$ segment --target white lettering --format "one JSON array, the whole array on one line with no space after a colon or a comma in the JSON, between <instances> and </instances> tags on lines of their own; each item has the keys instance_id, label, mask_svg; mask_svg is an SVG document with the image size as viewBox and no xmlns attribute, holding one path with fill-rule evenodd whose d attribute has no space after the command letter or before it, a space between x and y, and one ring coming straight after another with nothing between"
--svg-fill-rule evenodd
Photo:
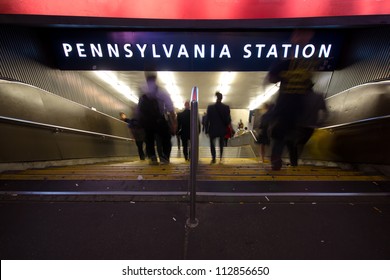
<instances>
[{"instance_id":1,"label":"white lettering","mask_svg":"<svg viewBox=\"0 0 390 280\"><path fill-rule=\"evenodd\" d=\"M163 47L165 54L167 58L171 58L172 53L173 49L173 44L170 44L169 50L168 52L167 48L165 44L163 44Z\"/></svg>"},{"instance_id":2,"label":"white lettering","mask_svg":"<svg viewBox=\"0 0 390 280\"><path fill-rule=\"evenodd\" d=\"M155 44L108 43L104 44L100 43L62 43L63 56L67 58L73 56L80 58L102 58L104 57L117 58L121 57L126 58L150 58L155 59L162 58L173 59L180 58L209 59L220 58L231 59L233 55L230 50L230 45L227 43L219 45L211 44L198 44L188 45L184 44L176 45L173 43L163 44L153 43ZM309 59L314 57L325 58L329 58L332 54L332 44L323 44L319 45L309 44L304 45L282 44L251 44L243 44L242 55L241 59L260 58L266 59L283 58L300 58Z\"/></svg>"},{"instance_id":3,"label":"white lettering","mask_svg":"<svg viewBox=\"0 0 390 280\"><path fill-rule=\"evenodd\" d=\"M250 58L252 54L251 50L248 48L251 48L251 44L246 44L244 47L244 52L247 54L243 55L243 58Z\"/></svg>"},{"instance_id":4,"label":"white lettering","mask_svg":"<svg viewBox=\"0 0 390 280\"><path fill-rule=\"evenodd\" d=\"M131 49L131 44L125 44L124 47L124 49L127 54L125 56L126 58L130 58L133 57L133 53Z\"/></svg>"},{"instance_id":5,"label":"white lettering","mask_svg":"<svg viewBox=\"0 0 390 280\"><path fill-rule=\"evenodd\" d=\"M70 44L64 43L62 44L63 46L64 53L66 57L69 57L69 54L72 50L72 46Z\"/></svg>"},{"instance_id":6,"label":"white lettering","mask_svg":"<svg viewBox=\"0 0 390 280\"><path fill-rule=\"evenodd\" d=\"M101 48L101 44L97 44L97 48L94 44L90 44L91 52L93 57L96 57L96 55L100 57L103 57L103 53Z\"/></svg>"},{"instance_id":7,"label":"white lettering","mask_svg":"<svg viewBox=\"0 0 390 280\"><path fill-rule=\"evenodd\" d=\"M299 45L296 45L295 52L295 58L298 58L299 52Z\"/></svg>"},{"instance_id":8,"label":"white lettering","mask_svg":"<svg viewBox=\"0 0 390 280\"><path fill-rule=\"evenodd\" d=\"M109 57L112 57L114 55L115 57L119 57L119 52L118 45L116 44L114 44L114 46L111 44L107 44L108 51Z\"/></svg>"},{"instance_id":9,"label":"white lettering","mask_svg":"<svg viewBox=\"0 0 390 280\"><path fill-rule=\"evenodd\" d=\"M205 58L205 45L203 44L201 45L201 49L197 43L194 47L194 57L197 58L199 54L200 59L201 58Z\"/></svg>"},{"instance_id":10,"label":"white lettering","mask_svg":"<svg viewBox=\"0 0 390 280\"><path fill-rule=\"evenodd\" d=\"M183 55L188 58L189 58L189 54L188 53L185 45L183 44L181 44L177 57L179 58Z\"/></svg>"},{"instance_id":11,"label":"white lettering","mask_svg":"<svg viewBox=\"0 0 390 280\"><path fill-rule=\"evenodd\" d=\"M142 46L138 44L136 44L136 45L139 50L141 54L141 57L144 58L145 56L145 52L147 45L148 44L145 44Z\"/></svg>"},{"instance_id":12,"label":"white lettering","mask_svg":"<svg viewBox=\"0 0 390 280\"><path fill-rule=\"evenodd\" d=\"M302 53L305 58L309 58L312 57L315 51L315 49L314 45L310 44L307 45L303 48ZM310 53L307 53L307 51L310 47L311 50Z\"/></svg>"},{"instance_id":13,"label":"white lettering","mask_svg":"<svg viewBox=\"0 0 390 280\"><path fill-rule=\"evenodd\" d=\"M228 56L226 57L231 58L230 52L228 46L229 45L224 44L226 45L223 45L219 58L222 58L222 56Z\"/></svg>"},{"instance_id":14,"label":"white lettering","mask_svg":"<svg viewBox=\"0 0 390 280\"><path fill-rule=\"evenodd\" d=\"M329 57L332 46L333 45L329 44L327 49L325 49L325 45L323 43L320 48L319 55L319 57L322 57L323 54L325 58L328 58Z\"/></svg>"},{"instance_id":15,"label":"white lettering","mask_svg":"<svg viewBox=\"0 0 390 280\"><path fill-rule=\"evenodd\" d=\"M76 43L77 52L78 50L79 57L87 57L87 55L83 52L85 52L84 45L85 44L79 43L77 45Z\"/></svg>"},{"instance_id":16,"label":"white lettering","mask_svg":"<svg viewBox=\"0 0 390 280\"><path fill-rule=\"evenodd\" d=\"M156 52L156 45L154 44L152 44L152 49L153 57L155 58L159 58L162 56L158 54Z\"/></svg>"},{"instance_id":17,"label":"white lettering","mask_svg":"<svg viewBox=\"0 0 390 280\"><path fill-rule=\"evenodd\" d=\"M278 57L276 45L274 43L269 50L266 57L269 58L271 55L275 57L276 58Z\"/></svg>"},{"instance_id":18,"label":"white lettering","mask_svg":"<svg viewBox=\"0 0 390 280\"><path fill-rule=\"evenodd\" d=\"M258 56L256 57L261 58L262 52L262 48L265 47L265 44L256 44L256 46L258 49Z\"/></svg>"},{"instance_id":19,"label":"white lettering","mask_svg":"<svg viewBox=\"0 0 390 280\"><path fill-rule=\"evenodd\" d=\"M286 58L288 57L288 51L291 46L292 48L292 45L290 44L283 44L282 46L284 49L283 57Z\"/></svg>"}]
</instances>

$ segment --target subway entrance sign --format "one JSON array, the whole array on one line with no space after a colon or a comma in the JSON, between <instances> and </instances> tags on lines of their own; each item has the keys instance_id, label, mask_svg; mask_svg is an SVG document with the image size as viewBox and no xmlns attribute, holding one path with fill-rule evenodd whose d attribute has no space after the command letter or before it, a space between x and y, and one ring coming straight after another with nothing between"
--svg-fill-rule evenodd
<instances>
[{"instance_id":1,"label":"subway entrance sign","mask_svg":"<svg viewBox=\"0 0 390 280\"><path fill-rule=\"evenodd\" d=\"M52 32L51 37L52 49L59 69L66 70L117 70L140 71L152 69L157 70L186 71L268 71L271 65L279 60L293 57L303 59L318 60L318 70L331 71L335 69L341 46L341 35L336 32L317 31L311 41L302 45L295 45L290 42L291 32L277 32L273 31L251 32L164 32L125 31L75 30L67 30L59 32Z\"/></svg>"}]
</instances>

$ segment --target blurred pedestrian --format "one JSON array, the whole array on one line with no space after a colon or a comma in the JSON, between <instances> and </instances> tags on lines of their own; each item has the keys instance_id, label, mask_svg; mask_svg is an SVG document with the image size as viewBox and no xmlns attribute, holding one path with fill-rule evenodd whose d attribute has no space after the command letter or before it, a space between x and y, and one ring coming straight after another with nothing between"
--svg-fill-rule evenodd
<instances>
[{"instance_id":1,"label":"blurred pedestrian","mask_svg":"<svg viewBox=\"0 0 390 280\"><path fill-rule=\"evenodd\" d=\"M291 134L286 137L286 145L289 151L290 163L293 167L298 165L298 159L303 149L304 145L308 142L312 135L315 129L321 125L327 119L328 112L324 98L321 93L317 93L311 90L304 95L303 107L303 111L298 118L294 129Z\"/></svg>"},{"instance_id":2,"label":"blurred pedestrian","mask_svg":"<svg viewBox=\"0 0 390 280\"><path fill-rule=\"evenodd\" d=\"M263 107L263 113L260 120L259 131L259 133L257 139L257 143L260 144L260 153L263 164L265 161L265 147L270 145L270 137L268 132L269 128L270 122L272 118L273 109L274 105L271 103L265 103Z\"/></svg>"},{"instance_id":3,"label":"blurred pedestrian","mask_svg":"<svg viewBox=\"0 0 390 280\"><path fill-rule=\"evenodd\" d=\"M129 123L130 119L126 117L128 116L123 112L121 112L119 113L120 119L120 120L125 121L123 122Z\"/></svg>"},{"instance_id":4,"label":"blurred pedestrian","mask_svg":"<svg viewBox=\"0 0 390 280\"><path fill-rule=\"evenodd\" d=\"M177 143L178 149L180 151L182 142L180 134L181 134L181 131L178 129L175 135Z\"/></svg>"},{"instance_id":5,"label":"blurred pedestrian","mask_svg":"<svg viewBox=\"0 0 390 280\"><path fill-rule=\"evenodd\" d=\"M270 128L272 140L271 162L273 170L280 170L282 166L282 154L287 139L291 139L296 132L295 130L298 120L303 112L305 105L305 95L312 90L313 85L312 76L317 62L312 59L291 57L292 58L281 61L278 64L271 68L266 78L269 83L276 83L280 82L280 87L273 112L273 117L270 124ZM310 42L315 33L311 30L296 30L292 33L291 40L292 44L297 45L305 45ZM291 165L298 165L293 155Z\"/></svg>"},{"instance_id":6,"label":"blurred pedestrian","mask_svg":"<svg viewBox=\"0 0 390 280\"><path fill-rule=\"evenodd\" d=\"M224 138L224 146L227 147L228 145L229 139L234 135L232 126L233 125L229 124L226 129L226 132Z\"/></svg>"},{"instance_id":7,"label":"blurred pedestrian","mask_svg":"<svg viewBox=\"0 0 390 280\"><path fill-rule=\"evenodd\" d=\"M216 151L215 142L218 137L219 142L220 152L219 156L221 163L223 158L224 139L226 132L227 128L231 123L230 107L222 102L223 95L217 91L215 94L216 98L216 102L208 106L207 111L206 134L208 134L210 138L210 148L212 157L211 164L216 163Z\"/></svg>"},{"instance_id":8,"label":"blurred pedestrian","mask_svg":"<svg viewBox=\"0 0 390 280\"><path fill-rule=\"evenodd\" d=\"M139 121L134 118L132 119L127 118L126 114L122 112L119 113L121 120L127 123L135 140L140 160L145 160L144 144L145 140L145 134L144 130L140 124Z\"/></svg>"},{"instance_id":9,"label":"blurred pedestrian","mask_svg":"<svg viewBox=\"0 0 390 280\"><path fill-rule=\"evenodd\" d=\"M185 105L185 109L177 115L178 128L179 134L178 134L181 139L182 143L184 157L187 162L189 159L189 145L188 145L190 138L190 116L191 118L190 111L190 104L187 100L184 105Z\"/></svg>"},{"instance_id":10,"label":"blurred pedestrian","mask_svg":"<svg viewBox=\"0 0 390 280\"><path fill-rule=\"evenodd\" d=\"M202 123L201 121L202 125L202 132L205 132L205 129L207 121L207 115L205 111L202 117Z\"/></svg>"},{"instance_id":11,"label":"blurred pedestrian","mask_svg":"<svg viewBox=\"0 0 390 280\"><path fill-rule=\"evenodd\" d=\"M170 161L170 155L172 147L171 139L171 135L175 135L177 131L177 124L176 115L171 97L167 92L167 91L157 85L157 72L145 72L146 82L140 89L141 94L138 105L137 110L138 117L142 126L144 127L145 133L146 150L152 165L158 164L155 147L156 141L160 141L161 145L161 154L159 154L160 164L168 164Z\"/></svg>"},{"instance_id":12,"label":"blurred pedestrian","mask_svg":"<svg viewBox=\"0 0 390 280\"><path fill-rule=\"evenodd\" d=\"M244 125L242 121L242 119L240 119L239 123L238 121L237 129L239 130L243 130L244 129Z\"/></svg>"},{"instance_id":13,"label":"blurred pedestrian","mask_svg":"<svg viewBox=\"0 0 390 280\"><path fill-rule=\"evenodd\" d=\"M140 160L145 160L146 156L145 155L144 149L145 137L145 132L144 130L137 119L133 118L134 119L130 119L129 127L136 142L138 152Z\"/></svg>"}]
</instances>

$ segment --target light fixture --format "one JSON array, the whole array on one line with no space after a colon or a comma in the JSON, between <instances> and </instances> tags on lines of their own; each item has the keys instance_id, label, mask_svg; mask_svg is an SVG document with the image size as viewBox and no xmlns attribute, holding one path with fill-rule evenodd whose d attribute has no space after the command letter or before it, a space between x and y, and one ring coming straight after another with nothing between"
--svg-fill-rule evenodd
<instances>
[{"instance_id":1,"label":"light fixture","mask_svg":"<svg viewBox=\"0 0 390 280\"><path fill-rule=\"evenodd\" d=\"M177 86L173 72L166 71L165 71L158 72L158 76L157 74L158 79L170 95L172 100L174 104L174 107L178 109L183 109L184 107L184 101L181 95L181 93L178 86Z\"/></svg>"},{"instance_id":2,"label":"light fixture","mask_svg":"<svg viewBox=\"0 0 390 280\"><path fill-rule=\"evenodd\" d=\"M249 110L254 110L258 108L266 102L275 94L278 92L280 86L280 82L277 83L269 86L268 86L264 92L264 93L258 95L256 99L251 102L249 106Z\"/></svg>"},{"instance_id":3,"label":"light fixture","mask_svg":"<svg viewBox=\"0 0 390 280\"><path fill-rule=\"evenodd\" d=\"M138 105L138 98L132 91L129 86L128 86L121 82L113 72L107 71L94 71L95 75L108 84L113 87L116 91L124 96L134 103Z\"/></svg>"},{"instance_id":4,"label":"light fixture","mask_svg":"<svg viewBox=\"0 0 390 280\"><path fill-rule=\"evenodd\" d=\"M236 74L235 72L230 72L230 71L228 72L222 72L219 79L219 83L217 89L217 91L219 91L224 95L228 94L230 90L232 82L234 81Z\"/></svg>"}]
</instances>

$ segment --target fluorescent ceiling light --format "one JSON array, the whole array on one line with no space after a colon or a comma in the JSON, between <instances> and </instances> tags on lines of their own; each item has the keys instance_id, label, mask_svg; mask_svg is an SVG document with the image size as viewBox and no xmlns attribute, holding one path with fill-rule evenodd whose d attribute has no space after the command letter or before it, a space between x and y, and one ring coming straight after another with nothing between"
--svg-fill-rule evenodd
<instances>
[{"instance_id":1,"label":"fluorescent ceiling light","mask_svg":"<svg viewBox=\"0 0 390 280\"><path fill-rule=\"evenodd\" d=\"M94 71L95 75L99 77L102 80L113 87L116 91L124 96L134 103L138 105L138 98L133 92L128 85L125 84L121 82L115 74L109 71Z\"/></svg>"},{"instance_id":2,"label":"fluorescent ceiling light","mask_svg":"<svg viewBox=\"0 0 390 280\"><path fill-rule=\"evenodd\" d=\"M232 82L233 82L236 76L236 72L222 72L219 79L219 84L217 88L217 91L219 91L224 95L228 94L230 90Z\"/></svg>"},{"instance_id":3,"label":"fluorescent ceiling light","mask_svg":"<svg viewBox=\"0 0 390 280\"><path fill-rule=\"evenodd\" d=\"M174 104L174 107L178 109L183 109L184 107L184 101L181 95L181 93L178 86L177 85L175 77L173 73L168 71L162 71L157 74L158 79L170 95L172 100Z\"/></svg>"},{"instance_id":4,"label":"fluorescent ceiling light","mask_svg":"<svg viewBox=\"0 0 390 280\"><path fill-rule=\"evenodd\" d=\"M269 100L270 100L273 95L277 93L279 89L280 83L276 83L278 84L274 84L267 87L265 91L257 96L257 98L250 103L249 108L250 110L254 110L258 108Z\"/></svg>"}]
</instances>

